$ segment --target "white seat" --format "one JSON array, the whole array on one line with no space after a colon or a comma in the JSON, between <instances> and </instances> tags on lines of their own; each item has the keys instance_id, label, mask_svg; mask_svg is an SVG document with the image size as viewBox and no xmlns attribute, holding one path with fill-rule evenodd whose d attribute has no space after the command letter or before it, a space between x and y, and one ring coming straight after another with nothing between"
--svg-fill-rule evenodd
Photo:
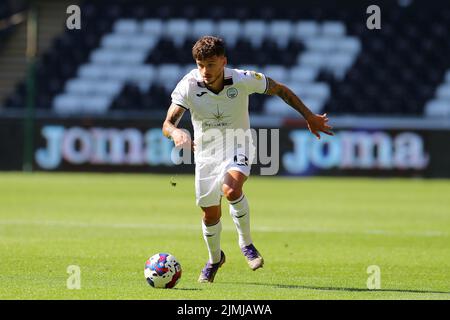
<instances>
[{"instance_id":1,"label":"white seat","mask_svg":"<svg viewBox=\"0 0 450 320\"><path fill-rule=\"evenodd\" d=\"M243 34L246 39L251 42L254 47L260 47L260 46L262 42L267 33L267 26L265 22L261 20L249 20L243 23Z\"/></svg>"},{"instance_id":2,"label":"white seat","mask_svg":"<svg viewBox=\"0 0 450 320\"><path fill-rule=\"evenodd\" d=\"M293 27L291 22L286 20L274 20L269 24L268 29L268 34L271 38L272 40L276 42L279 48L286 48L292 35L292 33Z\"/></svg>"},{"instance_id":3,"label":"white seat","mask_svg":"<svg viewBox=\"0 0 450 320\"><path fill-rule=\"evenodd\" d=\"M291 107L287 105L278 97L271 97L267 99L266 99L264 103L263 108L264 112L269 115L284 116L298 116L298 112Z\"/></svg>"},{"instance_id":4,"label":"white seat","mask_svg":"<svg viewBox=\"0 0 450 320\"><path fill-rule=\"evenodd\" d=\"M212 20L206 19L198 19L200 20L195 20L192 24L192 29L191 33L194 38L197 39L203 36L216 34L216 27Z\"/></svg>"},{"instance_id":5,"label":"white seat","mask_svg":"<svg viewBox=\"0 0 450 320\"><path fill-rule=\"evenodd\" d=\"M450 70L447 70L446 74L445 75L445 81L450 83Z\"/></svg>"},{"instance_id":6,"label":"white seat","mask_svg":"<svg viewBox=\"0 0 450 320\"><path fill-rule=\"evenodd\" d=\"M147 52L140 50L130 50L126 49L120 50L115 50L104 48L100 49L97 49L92 52L91 57L91 61L96 64L102 65L121 64L141 64L145 59L147 55Z\"/></svg>"},{"instance_id":7,"label":"white seat","mask_svg":"<svg viewBox=\"0 0 450 320\"><path fill-rule=\"evenodd\" d=\"M133 19L120 19L115 22L113 26L113 30L115 33L122 34L131 34L138 33L139 31L139 26L137 21Z\"/></svg>"},{"instance_id":8,"label":"white seat","mask_svg":"<svg viewBox=\"0 0 450 320\"><path fill-rule=\"evenodd\" d=\"M303 100L308 99L315 101L316 100L321 101L325 101L329 99L330 95L330 89L328 84L319 82L315 83L306 83L290 82L286 84L299 98Z\"/></svg>"},{"instance_id":9,"label":"white seat","mask_svg":"<svg viewBox=\"0 0 450 320\"><path fill-rule=\"evenodd\" d=\"M297 63L302 66L304 66L316 68L320 68L325 65L326 65L326 58L327 58L326 54L324 54L320 52L306 52L299 54L299 55L297 59Z\"/></svg>"},{"instance_id":10,"label":"white seat","mask_svg":"<svg viewBox=\"0 0 450 320\"><path fill-rule=\"evenodd\" d=\"M154 81L157 77L157 68L153 65L138 65L140 66L136 66L130 67L130 75L129 79L136 82L143 81L150 81L150 82Z\"/></svg>"},{"instance_id":11,"label":"white seat","mask_svg":"<svg viewBox=\"0 0 450 320\"><path fill-rule=\"evenodd\" d=\"M305 97L307 98L303 99L304 104L314 113L317 114L321 113L326 102L326 100L318 98L310 97Z\"/></svg>"},{"instance_id":12,"label":"white seat","mask_svg":"<svg viewBox=\"0 0 450 320\"><path fill-rule=\"evenodd\" d=\"M155 40L158 40L163 32L163 24L162 20L158 19L147 19L142 22L141 26L141 30L146 36L150 36L155 38Z\"/></svg>"},{"instance_id":13,"label":"white seat","mask_svg":"<svg viewBox=\"0 0 450 320\"><path fill-rule=\"evenodd\" d=\"M286 85L289 88L301 99L304 100L302 99L306 98L308 92L307 89L306 85L308 85L309 84L294 82L287 82Z\"/></svg>"},{"instance_id":14,"label":"white seat","mask_svg":"<svg viewBox=\"0 0 450 320\"><path fill-rule=\"evenodd\" d=\"M128 50L124 51L119 51L115 52L115 56L114 63L129 65L138 65L142 64L145 60L147 54L145 51L131 50Z\"/></svg>"},{"instance_id":15,"label":"white seat","mask_svg":"<svg viewBox=\"0 0 450 320\"><path fill-rule=\"evenodd\" d=\"M445 118L450 117L450 103L449 101L441 100L436 100L436 99L427 102L424 109L424 112L427 117L441 117Z\"/></svg>"},{"instance_id":16,"label":"white seat","mask_svg":"<svg viewBox=\"0 0 450 320\"><path fill-rule=\"evenodd\" d=\"M87 113L99 114L106 113L110 106L112 101L112 98L102 95L94 95L86 97L81 98L80 104L81 103L82 105L82 109L81 107L82 112Z\"/></svg>"},{"instance_id":17,"label":"white seat","mask_svg":"<svg viewBox=\"0 0 450 320\"><path fill-rule=\"evenodd\" d=\"M326 58L326 69L332 72L336 78L342 80L348 70L353 64L356 58L356 55L352 54L344 53L337 53L335 54L330 54L328 58L327 60Z\"/></svg>"},{"instance_id":18,"label":"white seat","mask_svg":"<svg viewBox=\"0 0 450 320\"><path fill-rule=\"evenodd\" d=\"M445 83L440 85L439 85L436 90L436 96L437 98L442 100L446 100L450 101L450 83Z\"/></svg>"},{"instance_id":19,"label":"white seat","mask_svg":"<svg viewBox=\"0 0 450 320\"><path fill-rule=\"evenodd\" d=\"M319 69L314 67L300 66L295 66L288 71L288 81L293 82L302 83L309 82L313 82L316 78L319 72Z\"/></svg>"},{"instance_id":20,"label":"white seat","mask_svg":"<svg viewBox=\"0 0 450 320\"><path fill-rule=\"evenodd\" d=\"M138 50L142 51L147 52L151 50L156 46L157 42L156 38L155 37L151 37L143 34L139 34L137 35L133 35L128 38L128 45L130 49L134 50Z\"/></svg>"},{"instance_id":21,"label":"white seat","mask_svg":"<svg viewBox=\"0 0 450 320\"><path fill-rule=\"evenodd\" d=\"M335 50L338 52L345 52L349 53L356 54L360 53L362 46L360 40L356 37L350 36L352 37L347 37L337 38L335 44Z\"/></svg>"},{"instance_id":22,"label":"white seat","mask_svg":"<svg viewBox=\"0 0 450 320\"><path fill-rule=\"evenodd\" d=\"M320 31L320 27L319 24L315 21L309 21L304 20L297 22L293 27L293 35L296 39L303 40L313 38L318 36Z\"/></svg>"},{"instance_id":23,"label":"white seat","mask_svg":"<svg viewBox=\"0 0 450 320\"><path fill-rule=\"evenodd\" d=\"M346 28L344 24L342 22L338 21L324 21L322 24L321 33L323 36L330 37L340 37L345 36L346 32Z\"/></svg>"},{"instance_id":24,"label":"white seat","mask_svg":"<svg viewBox=\"0 0 450 320\"><path fill-rule=\"evenodd\" d=\"M293 85L288 85L293 91L313 113L317 113L321 112L326 101L323 97L316 97L312 95L307 94L309 89L303 85L295 84L291 84ZM299 116L298 112L289 106L284 103L281 99L277 99L277 97L267 99L264 109L268 114L274 114L286 116Z\"/></svg>"},{"instance_id":25,"label":"white seat","mask_svg":"<svg viewBox=\"0 0 450 320\"><path fill-rule=\"evenodd\" d=\"M73 78L75 79L70 79L66 82L65 87L65 93L76 95L87 95L93 93L95 89L94 85L99 82L94 80L90 80L77 78Z\"/></svg>"},{"instance_id":26,"label":"white seat","mask_svg":"<svg viewBox=\"0 0 450 320\"><path fill-rule=\"evenodd\" d=\"M122 89L124 83L120 80L114 79L108 79L110 80L106 80L99 82L98 82L92 85L94 94L98 95L99 96L115 96L119 94Z\"/></svg>"},{"instance_id":27,"label":"white seat","mask_svg":"<svg viewBox=\"0 0 450 320\"><path fill-rule=\"evenodd\" d=\"M96 80L101 79L105 76L103 70L105 69L98 65L94 64L85 64L81 66L80 66L77 73L78 77L88 79L92 79Z\"/></svg>"},{"instance_id":28,"label":"white seat","mask_svg":"<svg viewBox=\"0 0 450 320\"><path fill-rule=\"evenodd\" d=\"M107 65L115 63L117 58L117 54L116 51L111 50L102 48L97 49L93 50L90 56L90 61L96 64L105 65Z\"/></svg>"},{"instance_id":29,"label":"white seat","mask_svg":"<svg viewBox=\"0 0 450 320\"><path fill-rule=\"evenodd\" d=\"M175 45L179 47L182 46L188 34L190 34L191 30L190 25L187 20L183 19L170 19L167 23L165 28L164 31L165 35L167 36L174 41Z\"/></svg>"},{"instance_id":30,"label":"white seat","mask_svg":"<svg viewBox=\"0 0 450 320\"><path fill-rule=\"evenodd\" d=\"M157 71L157 77L159 84L166 88L166 90L170 91L174 89L176 84L181 80L182 76L185 76L182 74L183 70L179 65L175 64L163 64L161 65L160 65Z\"/></svg>"},{"instance_id":31,"label":"white seat","mask_svg":"<svg viewBox=\"0 0 450 320\"><path fill-rule=\"evenodd\" d=\"M125 65L119 65L112 68L108 67L106 67L103 73L108 80L116 80L125 81L130 78L132 71L129 66Z\"/></svg>"},{"instance_id":32,"label":"white seat","mask_svg":"<svg viewBox=\"0 0 450 320\"><path fill-rule=\"evenodd\" d=\"M278 65L267 65L262 71L265 75L272 78L277 81L281 82L285 82L287 78L288 74L286 68L282 66Z\"/></svg>"},{"instance_id":33,"label":"white seat","mask_svg":"<svg viewBox=\"0 0 450 320\"><path fill-rule=\"evenodd\" d=\"M61 94L54 97L52 105L54 110L58 113L65 114L69 114L79 112L81 108L81 101L79 97L74 95L68 94Z\"/></svg>"},{"instance_id":34,"label":"white seat","mask_svg":"<svg viewBox=\"0 0 450 320\"><path fill-rule=\"evenodd\" d=\"M224 39L224 40L228 46L233 47L234 47L236 42L240 35L242 31L241 28L241 23L237 20L221 20L217 25L217 34Z\"/></svg>"},{"instance_id":35,"label":"white seat","mask_svg":"<svg viewBox=\"0 0 450 320\"><path fill-rule=\"evenodd\" d=\"M130 81L138 86L141 90L143 92L147 91L151 84L155 82L158 76L157 69L155 66L151 65L139 65L141 66L137 66L130 68L131 73L130 77Z\"/></svg>"},{"instance_id":36,"label":"white seat","mask_svg":"<svg viewBox=\"0 0 450 320\"><path fill-rule=\"evenodd\" d=\"M123 49L128 47L129 45L129 36L131 35L123 34L110 33L102 37L101 42L101 46L105 48L116 49Z\"/></svg>"},{"instance_id":37,"label":"white seat","mask_svg":"<svg viewBox=\"0 0 450 320\"><path fill-rule=\"evenodd\" d=\"M319 38L314 38L306 39L305 42L306 46L309 50L323 52L330 52L334 50L335 49L336 41L334 38L328 37L317 37Z\"/></svg>"},{"instance_id":38,"label":"white seat","mask_svg":"<svg viewBox=\"0 0 450 320\"><path fill-rule=\"evenodd\" d=\"M314 83L304 84L304 88L305 94L308 97L312 99L322 100L326 101L330 96L331 92L330 88L327 83L321 82L316 82Z\"/></svg>"}]
</instances>

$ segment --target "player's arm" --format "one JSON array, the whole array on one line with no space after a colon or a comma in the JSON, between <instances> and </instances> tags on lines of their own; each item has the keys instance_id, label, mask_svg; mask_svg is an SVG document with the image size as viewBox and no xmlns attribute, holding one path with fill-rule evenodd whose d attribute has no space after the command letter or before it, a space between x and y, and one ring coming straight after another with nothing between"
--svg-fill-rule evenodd
<instances>
[{"instance_id":1,"label":"player's arm","mask_svg":"<svg viewBox=\"0 0 450 320\"><path fill-rule=\"evenodd\" d=\"M191 140L188 134L184 131L178 128L178 124L182 117L186 109L178 105L172 103L169 108L167 114L166 118L163 124L162 131L165 136L172 139L174 142L176 147L180 147L185 144L192 144Z\"/></svg>"},{"instance_id":2,"label":"player's arm","mask_svg":"<svg viewBox=\"0 0 450 320\"><path fill-rule=\"evenodd\" d=\"M280 97L285 102L290 106L300 113L305 119L307 121L309 130L320 139L319 131L329 135L334 135L330 130L333 128L327 124L328 121L327 114L319 115L314 114L308 107L306 107L299 97L298 97L286 86L274 80L267 76L268 87L265 94L272 95L276 95Z\"/></svg>"}]
</instances>

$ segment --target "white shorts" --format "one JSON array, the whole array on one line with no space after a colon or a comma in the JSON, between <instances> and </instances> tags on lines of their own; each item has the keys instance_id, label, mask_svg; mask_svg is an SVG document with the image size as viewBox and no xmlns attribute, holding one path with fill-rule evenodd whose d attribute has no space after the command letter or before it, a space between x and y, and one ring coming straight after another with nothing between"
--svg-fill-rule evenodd
<instances>
[{"instance_id":1,"label":"white shorts","mask_svg":"<svg viewBox=\"0 0 450 320\"><path fill-rule=\"evenodd\" d=\"M207 207L220 205L221 196L223 196L222 187L225 175L228 171L233 170L241 172L247 177L250 175L251 163L245 155L240 154L229 160L221 162L204 162L196 163L195 174L196 204L201 207Z\"/></svg>"}]
</instances>

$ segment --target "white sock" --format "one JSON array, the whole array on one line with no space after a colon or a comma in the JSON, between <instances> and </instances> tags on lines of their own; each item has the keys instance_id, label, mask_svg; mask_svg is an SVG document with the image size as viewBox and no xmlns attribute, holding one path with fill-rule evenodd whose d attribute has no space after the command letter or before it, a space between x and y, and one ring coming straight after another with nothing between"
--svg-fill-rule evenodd
<instances>
[{"instance_id":1,"label":"white sock","mask_svg":"<svg viewBox=\"0 0 450 320\"><path fill-rule=\"evenodd\" d=\"M233 201L230 201L230 214L236 226L237 231L239 236L239 245L242 249L242 247L250 245L252 241L250 233L250 215L248 202L246 197L242 194L239 198Z\"/></svg>"},{"instance_id":2,"label":"white sock","mask_svg":"<svg viewBox=\"0 0 450 320\"><path fill-rule=\"evenodd\" d=\"M210 226L206 226L202 220L202 225L203 237L206 243L209 255L209 263L217 263L221 260L220 238L220 234L222 229L222 225L220 220L215 224Z\"/></svg>"}]
</instances>

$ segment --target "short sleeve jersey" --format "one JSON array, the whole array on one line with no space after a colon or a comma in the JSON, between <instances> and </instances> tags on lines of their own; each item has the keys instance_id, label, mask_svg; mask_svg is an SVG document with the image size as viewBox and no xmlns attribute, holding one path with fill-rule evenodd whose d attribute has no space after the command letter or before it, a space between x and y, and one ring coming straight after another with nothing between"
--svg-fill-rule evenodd
<instances>
[{"instance_id":1,"label":"short sleeve jersey","mask_svg":"<svg viewBox=\"0 0 450 320\"><path fill-rule=\"evenodd\" d=\"M224 73L224 87L222 91L217 94L207 89L198 69L195 69L190 72L178 83L171 96L172 103L180 106L190 111L192 124L194 129L194 141L197 146L208 129L217 129L224 131L227 129L241 129L246 130L250 129L249 113L248 109L249 101L249 95L255 93L265 93L268 87L266 75L253 71L225 68Z\"/></svg>"}]
</instances>

